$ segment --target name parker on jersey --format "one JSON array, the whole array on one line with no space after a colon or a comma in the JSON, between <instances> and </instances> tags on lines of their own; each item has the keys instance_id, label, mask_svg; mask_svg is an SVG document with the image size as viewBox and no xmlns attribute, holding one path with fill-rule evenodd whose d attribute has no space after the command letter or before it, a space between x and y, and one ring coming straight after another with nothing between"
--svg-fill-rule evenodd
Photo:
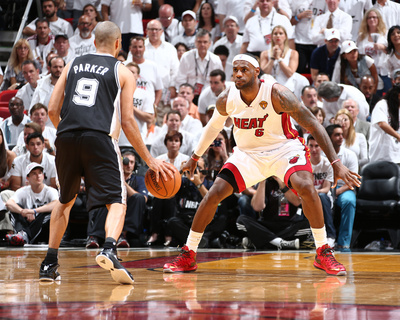
<instances>
[{"instance_id":1,"label":"name parker on jersey","mask_svg":"<svg viewBox=\"0 0 400 320\"><path fill-rule=\"evenodd\" d=\"M92 65L88 63L84 63L86 64L81 64L73 66L73 70L76 75L79 72L87 72L94 73L102 75L109 71L109 68L103 66L93 65Z\"/></svg>"}]
</instances>

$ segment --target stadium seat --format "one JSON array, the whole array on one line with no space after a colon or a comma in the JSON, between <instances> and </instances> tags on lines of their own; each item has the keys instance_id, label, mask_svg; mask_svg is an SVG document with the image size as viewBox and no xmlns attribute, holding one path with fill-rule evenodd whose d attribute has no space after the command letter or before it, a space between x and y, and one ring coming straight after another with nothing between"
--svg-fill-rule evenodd
<instances>
[{"instance_id":1,"label":"stadium seat","mask_svg":"<svg viewBox=\"0 0 400 320\"><path fill-rule=\"evenodd\" d=\"M0 117L4 119L8 118L10 115L9 109L8 106L8 102L6 105L2 102L0 102Z\"/></svg>"},{"instance_id":2,"label":"stadium seat","mask_svg":"<svg viewBox=\"0 0 400 320\"><path fill-rule=\"evenodd\" d=\"M357 194L356 211L352 239L352 245L354 245L361 232L367 231L371 231L375 232L381 230L387 231L390 237L393 247L396 248L400 241L400 167L394 163L386 161L377 161L366 164L361 170L362 182Z\"/></svg>"},{"instance_id":3,"label":"stadium seat","mask_svg":"<svg viewBox=\"0 0 400 320\"><path fill-rule=\"evenodd\" d=\"M1 92L0 93L0 102L7 102L7 106L10 99L15 96L18 91L19 90L5 90Z\"/></svg>"},{"instance_id":4,"label":"stadium seat","mask_svg":"<svg viewBox=\"0 0 400 320\"><path fill-rule=\"evenodd\" d=\"M142 21L144 36L146 37L147 35L147 31L146 33L147 24L152 20L150 19L143 19Z\"/></svg>"}]
</instances>

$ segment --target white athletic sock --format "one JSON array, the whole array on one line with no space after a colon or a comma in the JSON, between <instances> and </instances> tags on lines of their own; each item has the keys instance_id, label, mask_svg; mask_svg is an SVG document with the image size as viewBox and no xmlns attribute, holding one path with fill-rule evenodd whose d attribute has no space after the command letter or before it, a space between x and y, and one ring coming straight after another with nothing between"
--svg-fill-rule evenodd
<instances>
[{"instance_id":1,"label":"white athletic sock","mask_svg":"<svg viewBox=\"0 0 400 320\"><path fill-rule=\"evenodd\" d=\"M325 225L321 228L311 228L313 235L315 243L316 248L318 248L326 244L327 244L327 236L326 232Z\"/></svg>"},{"instance_id":2,"label":"white athletic sock","mask_svg":"<svg viewBox=\"0 0 400 320\"><path fill-rule=\"evenodd\" d=\"M190 230L187 240L186 245L188 246L189 250L194 250L192 251L197 252L197 249L203 235L203 233L194 232L193 230Z\"/></svg>"},{"instance_id":3,"label":"white athletic sock","mask_svg":"<svg viewBox=\"0 0 400 320\"><path fill-rule=\"evenodd\" d=\"M271 244L277 247L280 247L281 242L283 239L279 237L276 238L271 241L270 240L270 244Z\"/></svg>"}]
</instances>

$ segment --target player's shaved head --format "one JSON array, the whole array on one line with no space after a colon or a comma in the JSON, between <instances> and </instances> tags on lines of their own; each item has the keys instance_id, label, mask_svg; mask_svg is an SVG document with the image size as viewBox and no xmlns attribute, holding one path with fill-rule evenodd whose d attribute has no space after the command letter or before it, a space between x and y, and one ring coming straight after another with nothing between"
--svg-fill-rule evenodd
<instances>
[{"instance_id":1,"label":"player's shaved head","mask_svg":"<svg viewBox=\"0 0 400 320\"><path fill-rule=\"evenodd\" d=\"M118 26L114 23L110 21L105 21L103 22L98 24L95 33L95 37L96 45L97 47L102 46L113 46L115 42L116 39L120 39L121 35L121 32Z\"/></svg>"}]
</instances>

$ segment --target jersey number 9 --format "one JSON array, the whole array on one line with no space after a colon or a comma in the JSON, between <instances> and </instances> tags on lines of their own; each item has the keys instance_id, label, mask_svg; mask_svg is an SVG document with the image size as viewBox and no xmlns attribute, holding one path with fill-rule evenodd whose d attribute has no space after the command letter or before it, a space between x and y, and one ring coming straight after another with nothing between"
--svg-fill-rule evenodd
<instances>
[{"instance_id":1,"label":"jersey number 9","mask_svg":"<svg viewBox=\"0 0 400 320\"><path fill-rule=\"evenodd\" d=\"M95 103L96 98L99 85L99 83L97 79L82 78L77 81L76 89L75 87L75 93L76 93L73 97L72 101L77 105L87 107L92 107Z\"/></svg>"}]
</instances>

